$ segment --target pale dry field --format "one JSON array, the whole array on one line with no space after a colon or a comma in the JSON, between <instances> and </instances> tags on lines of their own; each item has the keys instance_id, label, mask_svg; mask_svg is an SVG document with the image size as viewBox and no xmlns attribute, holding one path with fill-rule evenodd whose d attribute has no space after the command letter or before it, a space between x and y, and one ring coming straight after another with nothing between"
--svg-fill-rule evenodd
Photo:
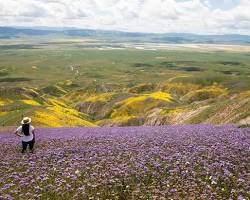
<instances>
[{"instance_id":1,"label":"pale dry field","mask_svg":"<svg viewBox=\"0 0 250 200\"><path fill-rule=\"evenodd\" d=\"M221 51L240 52L250 52L250 46L244 45L231 45L211 44L164 44L146 43L142 43L140 44L125 44L125 47L129 48L133 48L145 50L176 50L195 51Z\"/></svg>"}]
</instances>

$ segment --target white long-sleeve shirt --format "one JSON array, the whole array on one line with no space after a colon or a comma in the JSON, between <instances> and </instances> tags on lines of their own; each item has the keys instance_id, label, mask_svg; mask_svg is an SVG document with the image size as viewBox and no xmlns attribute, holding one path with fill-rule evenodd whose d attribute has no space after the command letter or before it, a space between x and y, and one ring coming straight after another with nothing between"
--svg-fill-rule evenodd
<instances>
[{"instance_id":1,"label":"white long-sleeve shirt","mask_svg":"<svg viewBox=\"0 0 250 200\"><path fill-rule=\"evenodd\" d=\"M30 125L29 127L29 131L30 135L27 136L22 133L22 126L18 127L16 131L18 132L22 135L21 139L23 140L21 141L28 142L32 140L33 140L34 137L32 132L34 129L34 127Z\"/></svg>"}]
</instances>

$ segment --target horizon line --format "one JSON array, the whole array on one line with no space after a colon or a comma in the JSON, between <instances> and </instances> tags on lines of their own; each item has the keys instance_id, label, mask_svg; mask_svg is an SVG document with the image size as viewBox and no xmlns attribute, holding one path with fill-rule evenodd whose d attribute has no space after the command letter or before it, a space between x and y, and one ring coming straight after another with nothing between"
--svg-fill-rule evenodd
<instances>
[{"instance_id":1,"label":"horizon line","mask_svg":"<svg viewBox=\"0 0 250 200\"><path fill-rule=\"evenodd\" d=\"M100 31L114 32L127 33L149 34L156 34L160 35L169 34L185 34L190 35L209 36L224 36L231 35L246 36L250 36L250 34L231 33L224 33L220 34L210 33L203 33L185 32L148 32L130 31L122 30L108 29L104 29L86 28L74 27L70 27L64 26L66 27L47 26L23 26L5 25L0 25L0 28L7 28L24 29L35 30L54 31L62 31L79 30Z\"/></svg>"}]
</instances>

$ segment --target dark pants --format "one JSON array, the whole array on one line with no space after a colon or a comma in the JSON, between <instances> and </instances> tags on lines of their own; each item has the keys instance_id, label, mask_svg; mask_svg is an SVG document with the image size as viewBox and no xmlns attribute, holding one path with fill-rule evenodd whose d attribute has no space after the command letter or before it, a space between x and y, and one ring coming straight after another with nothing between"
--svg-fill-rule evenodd
<instances>
[{"instance_id":1,"label":"dark pants","mask_svg":"<svg viewBox=\"0 0 250 200\"><path fill-rule=\"evenodd\" d=\"M26 150L28 145L31 152L33 152L34 143L35 143L34 139L28 142L26 142L22 141L22 152L23 154Z\"/></svg>"}]
</instances>

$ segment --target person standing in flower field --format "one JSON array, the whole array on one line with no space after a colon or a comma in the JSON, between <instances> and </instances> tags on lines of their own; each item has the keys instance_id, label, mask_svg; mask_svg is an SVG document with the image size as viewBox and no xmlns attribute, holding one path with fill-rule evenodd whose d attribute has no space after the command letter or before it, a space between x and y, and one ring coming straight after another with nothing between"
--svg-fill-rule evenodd
<instances>
[{"instance_id":1,"label":"person standing in flower field","mask_svg":"<svg viewBox=\"0 0 250 200\"><path fill-rule=\"evenodd\" d=\"M21 137L22 141L22 153L25 153L27 146L29 146L30 152L33 153L33 151L35 140L35 131L34 127L30 124L31 122L31 118L25 116L21 122L22 125L19 127L17 129L14 133L18 136Z\"/></svg>"}]
</instances>

